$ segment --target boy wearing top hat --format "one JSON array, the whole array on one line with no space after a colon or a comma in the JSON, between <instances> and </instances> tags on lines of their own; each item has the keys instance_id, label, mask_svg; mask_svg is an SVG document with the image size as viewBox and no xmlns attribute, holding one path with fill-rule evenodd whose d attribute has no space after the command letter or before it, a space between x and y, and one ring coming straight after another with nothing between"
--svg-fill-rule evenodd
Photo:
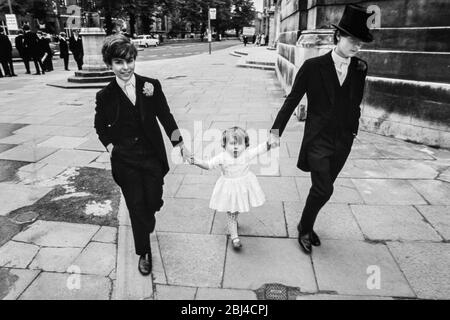
<instances>
[{"instance_id":1,"label":"boy wearing top hat","mask_svg":"<svg viewBox=\"0 0 450 320\"><path fill-rule=\"evenodd\" d=\"M338 25L333 25L335 29L334 40L336 47L325 55L306 60L301 67L296 76L291 92L285 101L276 118L271 130L271 141L273 145L279 145L279 140L290 117L306 92L308 100L308 107L303 140L297 166L302 171L311 172L312 185L298 227L298 242L305 253L310 254L313 246L320 246L320 239L313 229L314 223L320 210L328 201L333 193L333 185L339 173L343 167L352 148L353 141L358 132L360 113L360 105L362 100L367 72L367 63L355 56L364 42L371 42L373 38L367 26L367 22L370 16L363 7L353 5L345 6L344 13Z\"/></svg>"}]
</instances>

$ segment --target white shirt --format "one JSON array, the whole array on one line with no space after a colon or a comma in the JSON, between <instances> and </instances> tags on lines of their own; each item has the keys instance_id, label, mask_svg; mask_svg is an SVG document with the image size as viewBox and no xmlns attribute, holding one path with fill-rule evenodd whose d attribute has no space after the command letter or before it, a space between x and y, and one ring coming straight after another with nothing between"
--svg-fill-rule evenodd
<instances>
[{"instance_id":1,"label":"white shirt","mask_svg":"<svg viewBox=\"0 0 450 320\"><path fill-rule=\"evenodd\" d=\"M344 58L338 55L335 51L336 50L335 48L332 52L332 57L336 70L339 80L341 87L344 82L346 78L348 71L348 67L351 61L351 58Z\"/></svg>"},{"instance_id":2,"label":"white shirt","mask_svg":"<svg viewBox=\"0 0 450 320\"><path fill-rule=\"evenodd\" d=\"M248 174L250 169L250 165L253 164L252 160L268 151L266 143L262 143L257 146L249 148L243 151L241 155L237 158L235 158L226 151L222 152L208 161L206 162L209 169L213 169L220 168L222 175L226 178L235 178L242 177ZM255 164L258 162L254 162Z\"/></svg>"},{"instance_id":3,"label":"white shirt","mask_svg":"<svg viewBox=\"0 0 450 320\"><path fill-rule=\"evenodd\" d=\"M132 103L134 106L136 103L136 79L134 73L131 78L128 82L126 82L122 80L118 77L116 75L116 80L119 86L124 92Z\"/></svg>"}]
</instances>

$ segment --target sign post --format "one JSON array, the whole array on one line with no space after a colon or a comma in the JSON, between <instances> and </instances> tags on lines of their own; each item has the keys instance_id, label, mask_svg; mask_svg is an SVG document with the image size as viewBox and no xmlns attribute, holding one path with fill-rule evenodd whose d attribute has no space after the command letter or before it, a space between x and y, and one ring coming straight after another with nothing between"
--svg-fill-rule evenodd
<instances>
[{"instance_id":1,"label":"sign post","mask_svg":"<svg viewBox=\"0 0 450 320\"><path fill-rule=\"evenodd\" d=\"M209 54L211 54L211 45L212 39L211 24L211 20L215 20L216 18L216 8L209 8L208 6L208 34L209 50Z\"/></svg>"},{"instance_id":2,"label":"sign post","mask_svg":"<svg viewBox=\"0 0 450 320\"><path fill-rule=\"evenodd\" d=\"M10 33L10 31L17 31L19 30L17 22L16 15L14 14L5 14L6 22L8 30L8 33Z\"/></svg>"}]
</instances>

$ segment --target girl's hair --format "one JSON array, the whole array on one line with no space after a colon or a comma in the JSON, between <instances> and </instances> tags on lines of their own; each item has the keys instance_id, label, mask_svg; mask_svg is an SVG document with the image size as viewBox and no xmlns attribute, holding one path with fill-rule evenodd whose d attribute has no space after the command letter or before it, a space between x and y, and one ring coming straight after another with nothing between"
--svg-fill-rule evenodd
<instances>
[{"instance_id":1,"label":"girl's hair","mask_svg":"<svg viewBox=\"0 0 450 320\"><path fill-rule=\"evenodd\" d=\"M224 149L228 141L233 138L237 138L237 139L245 142L245 147L248 148L249 146L249 136L247 132L243 129L235 126L235 127L230 128L223 131L222 136L222 146Z\"/></svg>"},{"instance_id":2,"label":"girl's hair","mask_svg":"<svg viewBox=\"0 0 450 320\"><path fill-rule=\"evenodd\" d=\"M333 40L334 38L334 43L336 46L339 41L338 36L343 37L349 37L351 36L347 33L341 30L337 29L336 29L334 33Z\"/></svg>"},{"instance_id":3,"label":"girl's hair","mask_svg":"<svg viewBox=\"0 0 450 320\"><path fill-rule=\"evenodd\" d=\"M126 37L122 35L118 34L119 35L113 35L106 38L103 45L102 50L103 60L107 65L111 65L113 59L119 59L130 60L131 58L136 59L137 55L137 49L130 40Z\"/></svg>"}]
</instances>

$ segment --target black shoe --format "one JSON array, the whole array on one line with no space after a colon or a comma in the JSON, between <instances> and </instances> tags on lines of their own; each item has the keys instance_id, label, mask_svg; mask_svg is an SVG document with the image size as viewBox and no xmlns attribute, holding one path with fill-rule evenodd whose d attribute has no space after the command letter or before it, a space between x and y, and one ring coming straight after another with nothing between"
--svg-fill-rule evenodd
<instances>
[{"instance_id":1,"label":"black shoe","mask_svg":"<svg viewBox=\"0 0 450 320\"><path fill-rule=\"evenodd\" d=\"M32 72L28 71L24 74L32 74L30 73Z\"/></svg>"},{"instance_id":2,"label":"black shoe","mask_svg":"<svg viewBox=\"0 0 450 320\"><path fill-rule=\"evenodd\" d=\"M303 251L307 254L311 254L312 250L311 235L311 233L309 233L302 235L300 232L298 236L298 241Z\"/></svg>"},{"instance_id":3,"label":"black shoe","mask_svg":"<svg viewBox=\"0 0 450 320\"><path fill-rule=\"evenodd\" d=\"M35 73L32 75L41 75L41 73Z\"/></svg>"},{"instance_id":4,"label":"black shoe","mask_svg":"<svg viewBox=\"0 0 450 320\"><path fill-rule=\"evenodd\" d=\"M152 270L152 259L151 254L144 254L146 255L141 255L139 260L138 267L139 272L143 275L146 276L150 274Z\"/></svg>"},{"instance_id":5,"label":"black shoe","mask_svg":"<svg viewBox=\"0 0 450 320\"><path fill-rule=\"evenodd\" d=\"M314 246L320 246L321 244L320 238L318 236L313 230L311 233L311 244Z\"/></svg>"}]
</instances>

